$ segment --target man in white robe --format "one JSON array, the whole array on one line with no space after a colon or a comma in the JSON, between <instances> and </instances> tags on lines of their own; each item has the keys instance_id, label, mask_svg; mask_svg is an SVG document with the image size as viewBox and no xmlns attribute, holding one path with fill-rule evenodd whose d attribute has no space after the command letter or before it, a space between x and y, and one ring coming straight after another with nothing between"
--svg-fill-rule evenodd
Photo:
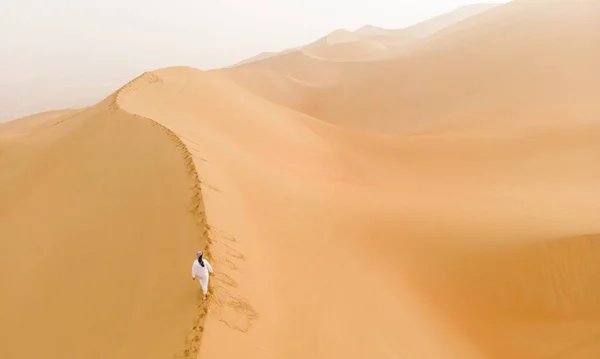
<instances>
[{"instance_id":1,"label":"man in white robe","mask_svg":"<svg viewBox=\"0 0 600 359\"><path fill-rule=\"evenodd\" d=\"M213 273L213 270L210 264L207 260L202 258L203 252L199 251L201 252L197 252L197 260L194 261L192 265L192 279L196 280L200 283L203 293L203 298L205 301L208 291L209 273Z\"/></svg>"}]
</instances>

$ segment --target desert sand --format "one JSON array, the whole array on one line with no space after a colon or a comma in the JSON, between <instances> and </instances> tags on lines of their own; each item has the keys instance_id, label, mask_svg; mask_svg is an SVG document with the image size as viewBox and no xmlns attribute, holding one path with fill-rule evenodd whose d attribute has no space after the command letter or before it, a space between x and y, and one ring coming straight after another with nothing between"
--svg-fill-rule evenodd
<instances>
[{"instance_id":1,"label":"desert sand","mask_svg":"<svg viewBox=\"0 0 600 359\"><path fill-rule=\"evenodd\" d=\"M600 357L600 127L597 95L600 91L600 6L597 1L552 1L517 0L478 13L398 48L372 38L339 40L300 48L211 72L177 66L144 73L95 106L62 112L44 113L0 125L0 248L4 255L0 267L0 358L259 358L588 359ZM196 250L204 248L214 268L208 302L201 302L199 287L187 277Z\"/></svg>"}]
</instances>

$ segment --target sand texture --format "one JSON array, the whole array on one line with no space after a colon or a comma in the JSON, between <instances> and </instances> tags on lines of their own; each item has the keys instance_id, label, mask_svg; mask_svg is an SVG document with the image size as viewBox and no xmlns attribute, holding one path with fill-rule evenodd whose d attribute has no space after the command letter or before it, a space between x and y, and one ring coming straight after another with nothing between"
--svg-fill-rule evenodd
<instances>
[{"instance_id":1,"label":"sand texture","mask_svg":"<svg viewBox=\"0 0 600 359\"><path fill-rule=\"evenodd\" d=\"M184 349L186 335L192 331L198 298L194 287L189 285L189 265L196 250L204 245L202 227L193 213L195 177L193 163L185 161L186 150L175 136L155 122L128 114L114 105L114 94L104 102L80 112L43 114L5 125L18 135L0 141L0 249L4 256L0 268L0 338L0 358L167 358Z\"/></svg>"},{"instance_id":2,"label":"sand texture","mask_svg":"<svg viewBox=\"0 0 600 359\"><path fill-rule=\"evenodd\" d=\"M176 66L144 73L95 106L70 112L42 114L3 125L0 129L0 245L4 258L0 265L0 358L18 358L258 358L589 359L600 357L600 107L597 96L600 91L600 4L596 1L548 1L518 0L491 8L425 36L400 50L390 45L339 32L317 47L306 47L211 72ZM214 269L208 303L200 302L198 284L189 280L189 267L197 249L204 247Z\"/></svg>"}]
</instances>

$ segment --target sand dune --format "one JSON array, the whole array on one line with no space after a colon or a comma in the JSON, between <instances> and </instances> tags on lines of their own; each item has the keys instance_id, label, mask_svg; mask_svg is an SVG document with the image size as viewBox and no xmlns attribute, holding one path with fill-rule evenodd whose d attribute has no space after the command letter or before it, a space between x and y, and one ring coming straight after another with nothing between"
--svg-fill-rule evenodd
<instances>
[{"instance_id":1,"label":"sand dune","mask_svg":"<svg viewBox=\"0 0 600 359\"><path fill-rule=\"evenodd\" d=\"M204 161L196 161L202 181L217 187L204 192L208 219L215 229L211 251L221 273L214 282L215 297L212 302L199 357L265 357L329 357L334 354L359 358L371 353L376 358L387 352L426 355L451 350L467 354L469 345L443 339L455 336L444 325L431 319L420 299L402 280L387 284L385 278L394 276L389 262L372 252L369 236L378 234L372 221L380 216L366 208L352 205L355 201L372 202L376 197L355 186L367 184L379 175L352 179L367 168L351 155L361 154L362 150L352 148L344 137L336 139L337 130L318 121L263 100L218 76L187 69L168 69L154 73L162 80L141 85L121 102L125 110L156 119L171 128L200 153ZM357 284L361 279L366 282L365 292L378 291L377 302L369 305L369 311L356 310L372 300L360 294ZM440 335L440 347L434 350L416 343ZM361 251L370 270L362 273L350 258L361 259ZM407 311L388 311L400 303ZM367 282L375 272L382 276L374 282ZM344 306L336 303L344 297ZM407 327L397 326L402 320ZM180 96L167 97L174 92ZM235 341L235 346L224 344ZM356 221L363 215L365 221ZM347 206L349 211L339 211Z\"/></svg>"},{"instance_id":2,"label":"sand dune","mask_svg":"<svg viewBox=\"0 0 600 359\"><path fill-rule=\"evenodd\" d=\"M0 143L0 248L4 257L0 265L0 337L0 358L166 358L184 349L186 335L192 328L196 311L196 291L189 284L189 267L195 249L202 247L202 231L191 211L194 183L193 170L184 159L185 150L169 132L151 121L131 115L115 107L113 95L104 102L75 114L51 113L64 121L53 121L49 113L14 122L11 127L24 129L37 122L50 125Z\"/></svg>"},{"instance_id":3,"label":"sand dune","mask_svg":"<svg viewBox=\"0 0 600 359\"><path fill-rule=\"evenodd\" d=\"M351 42L360 41L361 37L347 30L343 29L339 29L332 32L326 36L311 44L316 44L321 43L329 45L334 45L346 43Z\"/></svg>"},{"instance_id":4,"label":"sand dune","mask_svg":"<svg viewBox=\"0 0 600 359\"><path fill-rule=\"evenodd\" d=\"M392 47L404 47L434 34L459 22L489 10L497 6L499 4L473 4L462 6L453 11L446 13L408 27L400 29L387 29L370 25L364 26L352 32L364 39L368 39Z\"/></svg>"},{"instance_id":5,"label":"sand dune","mask_svg":"<svg viewBox=\"0 0 600 359\"><path fill-rule=\"evenodd\" d=\"M454 25L466 19L468 19L492 9L498 6L500 4L490 3L483 3L479 4L472 4L460 7L455 10L435 17L406 28L402 30L405 36L422 39L430 36L444 29Z\"/></svg>"},{"instance_id":6,"label":"sand dune","mask_svg":"<svg viewBox=\"0 0 600 359\"><path fill-rule=\"evenodd\" d=\"M497 6L499 4L487 3L485 4L473 4L460 7L453 11L437 16L433 18L402 29L386 29L371 25L366 25L352 32L345 29L338 29L321 38L308 44L284 50L280 52L264 52L252 57L236 63L234 66L244 65L271 58L276 56L307 49L322 49L334 54L335 50L327 50L328 45L335 45L349 42L364 41L373 42L384 46L395 47L404 47L442 30L470 17L480 14Z\"/></svg>"},{"instance_id":7,"label":"sand dune","mask_svg":"<svg viewBox=\"0 0 600 359\"><path fill-rule=\"evenodd\" d=\"M317 102L328 97L332 90L339 86L345 75L356 62L352 61L329 61L310 56L302 51L296 51L235 67L210 71L219 74L233 80L237 84L259 96L272 102L307 114L311 114L317 111Z\"/></svg>"},{"instance_id":8,"label":"sand dune","mask_svg":"<svg viewBox=\"0 0 600 359\"><path fill-rule=\"evenodd\" d=\"M548 2L520 0L489 10L415 43L408 56L386 61L330 61L347 56L355 41L334 44L324 60L307 55L306 49L208 73L183 66L144 73L102 103L77 113L45 114L6 125L0 148L0 249L8 255L0 267L0 304L3 342L1 358L168 357L177 351L185 357L212 358L305 358L542 359L553 358L588 359L600 356L600 291L595 284L600 276L600 131L596 102L600 6L595 2ZM204 239L209 243L208 257L215 268L206 318L200 323L204 308L196 302L198 287L187 278L190 258ZM32 347L33 327L41 333Z\"/></svg>"},{"instance_id":9,"label":"sand dune","mask_svg":"<svg viewBox=\"0 0 600 359\"><path fill-rule=\"evenodd\" d=\"M304 50L304 49L321 48L351 42L360 41L362 37L344 29L339 29L334 31L333 31L327 35L307 44L291 48L278 52L264 52L252 57L239 62L231 66L232 67L245 65L269 59L278 56Z\"/></svg>"},{"instance_id":10,"label":"sand dune","mask_svg":"<svg viewBox=\"0 0 600 359\"><path fill-rule=\"evenodd\" d=\"M239 62L230 67L234 67L258 64L288 54L301 53L308 54L319 59L336 61L345 60L356 60L357 54L362 54L362 59L367 59L365 48L372 49L366 53L372 56L372 52L387 49L387 45L394 46L398 46L400 42L408 44L412 38L386 34L365 36L356 34L344 29L340 29L332 32L327 35L308 44L284 50L280 52L265 52ZM350 58L347 57L350 53Z\"/></svg>"},{"instance_id":11,"label":"sand dune","mask_svg":"<svg viewBox=\"0 0 600 359\"><path fill-rule=\"evenodd\" d=\"M215 70L210 72L219 73L259 96L272 102L311 115L317 112L317 103L328 97L339 85L347 75L352 74L355 64L361 62L383 60L396 55L397 53L378 43L367 41L348 41L332 45L308 47L304 49L255 61L229 68Z\"/></svg>"},{"instance_id":12,"label":"sand dune","mask_svg":"<svg viewBox=\"0 0 600 359\"><path fill-rule=\"evenodd\" d=\"M68 119L68 117L80 111L78 110L54 110L28 116L18 119L18 121L11 121L3 123L0 123L0 140L6 140L30 134L39 130L57 125Z\"/></svg>"},{"instance_id":13,"label":"sand dune","mask_svg":"<svg viewBox=\"0 0 600 359\"><path fill-rule=\"evenodd\" d=\"M319 109L329 102L331 94L338 90L324 91L322 87L336 88L344 78L355 77L354 73L357 69L355 62L360 62L402 58L413 51L411 47L432 35L461 21L491 9L498 4L476 4L461 7L456 10L403 29L385 29L367 25L353 32L341 28L308 44L278 52L263 53L217 72L223 72L243 86L271 101L303 112L312 116L323 116ZM312 85L299 91L298 83ZM379 65L371 62L367 67L372 68ZM314 84L320 88L318 93L314 93ZM294 83L289 82L290 77L295 79Z\"/></svg>"},{"instance_id":14,"label":"sand dune","mask_svg":"<svg viewBox=\"0 0 600 359\"><path fill-rule=\"evenodd\" d=\"M600 7L593 2L549 3L526 1L515 1L462 22L456 26L440 32L412 47L411 54L397 59L364 66L336 90L336 94L318 104L318 117L339 124L384 132L433 132L460 128L466 131L487 131L493 128L497 136L503 131L537 127L585 126L593 123L600 110L594 95L600 88L600 74L595 65L600 59L600 48L594 45L600 41ZM365 116L372 119L364 122Z\"/></svg>"},{"instance_id":15,"label":"sand dune","mask_svg":"<svg viewBox=\"0 0 600 359\"><path fill-rule=\"evenodd\" d=\"M314 111L314 106L317 98L327 93L332 85L337 82L335 78L335 72L328 72L326 76L319 79L314 79L311 75L307 80L307 77L299 78L295 77L296 71L287 73L267 68L250 68L240 67L224 70L211 71L234 81L239 85L251 91L255 94L267 100L280 105L303 112L309 112Z\"/></svg>"},{"instance_id":16,"label":"sand dune","mask_svg":"<svg viewBox=\"0 0 600 359\"><path fill-rule=\"evenodd\" d=\"M598 152L597 135L592 133L539 138L527 137L485 145L489 139L463 140L459 145L450 137L402 140L348 132L260 99L221 77L188 69L168 69L155 73L162 80L146 83L122 101L126 110L157 119L174 130L202 155L197 164L203 180L215 187L205 195L209 222L214 225L212 252L221 273L213 286L215 292L199 357L290 357L385 357L385 353L428 358L481 358L494 357L541 358L561 352L576 358L596 354L600 348L585 340L599 330L594 321L575 325L574 318L595 318L598 290L581 286L597 275L588 267L598 260L593 237L579 234L598 232L597 204L600 194L595 184L600 174L592 165ZM542 348L534 343L560 338ZM556 286L565 291L561 300L556 296ZM179 93L168 101L149 100L167 98L169 93Z\"/></svg>"},{"instance_id":17,"label":"sand dune","mask_svg":"<svg viewBox=\"0 0 600 359\"><path fill-rule=\"evenodd\" d=\"M272 57L284 53L282 52L263 52L259 54L252 57L239 62L233 65L233 66L237 66L242 65L256 61L258 61Z\"/></svg>"}]
</instances>

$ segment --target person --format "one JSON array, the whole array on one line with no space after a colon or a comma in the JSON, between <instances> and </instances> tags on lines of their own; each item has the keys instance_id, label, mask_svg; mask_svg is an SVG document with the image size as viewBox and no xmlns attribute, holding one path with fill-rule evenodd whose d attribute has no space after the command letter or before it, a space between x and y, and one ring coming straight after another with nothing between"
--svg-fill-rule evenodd
<instances>
[{"instance_id":1,"label":"person","mask_svg":"<svg viewBox=\"0 0 600 359\"><path fill-rule=\"evenodd\" d=\"M209 273L213 273L213 269L208 261L202 257L204 252L200 251L197 254L197 260L194 260L192 267L192 279L196 280L200 283L203 293L203 299L206 300L207 292L208 291Z\"/></svg>"}]
</instances>

